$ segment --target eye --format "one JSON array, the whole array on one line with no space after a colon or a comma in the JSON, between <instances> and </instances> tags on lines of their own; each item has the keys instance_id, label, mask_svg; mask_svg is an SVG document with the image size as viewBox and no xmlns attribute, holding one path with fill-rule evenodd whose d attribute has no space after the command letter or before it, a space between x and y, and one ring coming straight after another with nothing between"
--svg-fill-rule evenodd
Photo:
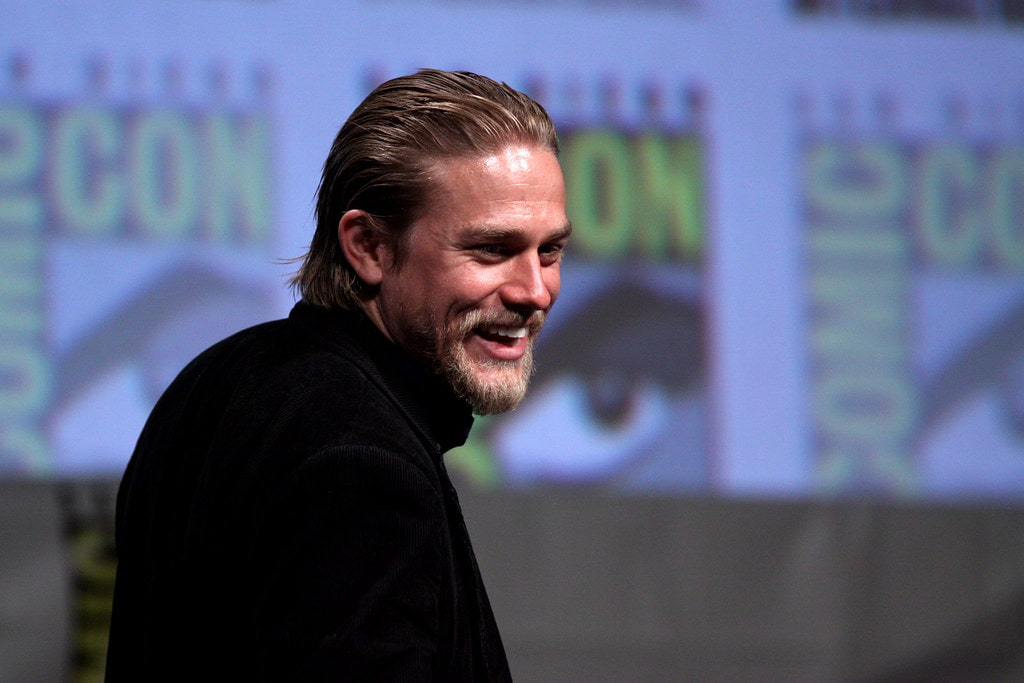
<instances>
[{"instance_id":1,"label":"eye","mask_svg":"<svg viewBox=\"0 0 1024 683\"><path fill-rule=\"evenodd\" d=\"M489 259L494 259L507 256L510 252L509 248L506 245L498 243L490 243L486 244L482 244L472 247L472 250L483 257Z\"/></svg>"},{"instance_id":2,"label":"eye","mask_svg":"<svg viewBox=\"0 0 1024 683\"><path fill-rule=\"evenodd\" d=\"M565 249L565 244L553 244L543 245L539 250L542 262L546 264L553 264L561 260Z\"/></svg>"},{"instance_id":3,"label":"eye","mask_svg":"<svg viewBox=\"0 0 1024 683\"><path fill-rule=\"evenodd\" d=\"M627 472L652 449L671 427L672 397L655 382L612 382L599 387L590 386L588 379L575 375L568 375L535 390L516 412L500 419L491 434L491 443L510 481L519 484L542 482L595 482Z\"/></svg>"}]
</instances>

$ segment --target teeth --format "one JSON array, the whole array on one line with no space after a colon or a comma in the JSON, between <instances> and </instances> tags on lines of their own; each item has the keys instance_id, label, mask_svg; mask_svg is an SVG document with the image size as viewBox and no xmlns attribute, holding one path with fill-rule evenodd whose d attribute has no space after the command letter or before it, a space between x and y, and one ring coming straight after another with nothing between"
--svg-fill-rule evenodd
<instances>
[{"instance_id":1,"label":"teeth","mask_svg":"<svg viewBox=\"0 0 1024 683\"><path fill-rule=\"evenodd\" d=\"M508 337L513 338L524 338L527 334L527 328L523 327L500 327L493 326L485 328L485 330L488 334Z\"/></svg>"}]
</instances>

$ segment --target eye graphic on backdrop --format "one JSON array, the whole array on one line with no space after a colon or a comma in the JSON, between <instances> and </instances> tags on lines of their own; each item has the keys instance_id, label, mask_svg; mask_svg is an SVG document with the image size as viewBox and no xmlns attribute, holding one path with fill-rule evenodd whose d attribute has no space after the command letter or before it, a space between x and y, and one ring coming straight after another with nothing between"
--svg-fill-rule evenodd
<instances>
[{"instance_id":1,"label":"eye graphic on backdrop","mask_svg":"<svg viewBox=\"0 0 1024 683\"><path fill-rule=\"evenodd\" d=\"M265 318L268 313L267 296L262 290L232 280L228 276L203 265L179 264L167 270L114 307L107 315L90 326L55 362L52 413L58 413L115 366L127 363L139 363L143 373L146 398L154 402L169 382L192 357L206 346L239 329L239 323L247 326Z\"/></svg>"},{"instance_id":2,"label":"eye graphic on backdrop","mask_svg":"<svg viewBox=\"0 0 1024 683\"><path fill-rule=\"evenodd\" d=\"M1016 357L1010 360L1007 365L1006 372L1000 383L999 390L1002 401L1004 419L1013 430L1018 439L1024 439L1024 352L1018 348Z\"/></svg>"},{"instance_id":3,"label":"eye graphic on backdrop","mask_svg":"<svg viewBox=\"0 0 1024 683\"><path fill-rule=\"evenodd\" d=\"M924 379L921 399L919 439L922 471L926 486L947 495L996 495L1017 491L1024 483L1024 329L1024 304L1017 300L1006 305L1001 312L984 323L963 346Z\"/></svg>"},{"instance_id":4,"label":"eye graphic on backdrop","mask_svg":"<svg viewBox=\"0 0 1024 683\"><path fill-rule=\"evenodd\" d=\"M210 264L184 262L173 265L119 301L113 302L67 345L55 361L49 421L53 434L55 463L69 470L90 471L123 463L130 453L138 428L130 421L144 418L144 409L152 405L177 373L202 349L238 330L269 318L272 313L268 292L233 273Z\"/></svg>"},{"instance_id":5,"label":"eye graphic on backdrop","mask_svg":"<svg viewBox=\"0 0 1024 683\"><path fill-rule=\"evenodd\" d=\"M704 400L705 363L703 315L698 302L674 293L666 293L642 284L627 282L617 283L542 339L538 372L531 393L517 411L493 423L488 440L507 477L514 483L561 483L690 487L706 484Z\"/></svg>"},{"instance_id":6,"label":"eye graphic on backdrop","mask_svg":"<svg viewBox=\"0 0 1024 683\"><path fill-rule=\"evenodd\" d=\"M922 434L926 434L949 419L949 415L963 409L963 405L982 391L992 390L1001 406L1002 418L1018 437L1024 436L1024 304L1019 304L1006 312L979 334L937 372L925 385L921 415Z\"/></svg>"}]
</instances>

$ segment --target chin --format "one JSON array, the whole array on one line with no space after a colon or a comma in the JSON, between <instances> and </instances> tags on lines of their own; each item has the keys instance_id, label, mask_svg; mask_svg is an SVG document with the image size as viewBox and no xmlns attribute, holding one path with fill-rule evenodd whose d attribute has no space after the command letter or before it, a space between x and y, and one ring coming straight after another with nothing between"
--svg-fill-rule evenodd
<instances>
[{"instance_id":1,"label":"chin","mask_svg":"<svg viewBox=\"0 0 1024 683\"><path fill-rule=\"evenodd\" d=\"M486 415L510 411L517 407L525 396L531 373L532 366L527 366L520 362L508 364L505 368L488 367L484 369L459 368L456 376L449 378L456 393L469 403L475 414Z\"/></svg>"}]
</instances>

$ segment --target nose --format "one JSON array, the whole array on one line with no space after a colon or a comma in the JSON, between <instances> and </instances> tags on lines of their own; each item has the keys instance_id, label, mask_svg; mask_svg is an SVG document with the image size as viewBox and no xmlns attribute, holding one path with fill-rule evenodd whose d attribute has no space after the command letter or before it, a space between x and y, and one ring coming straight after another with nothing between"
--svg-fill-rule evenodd
<instances>
[{"instance_id":1,"label":"nose","mask_svg":"<svg viewBox=\"0 0 1024 683\"><path fill-rule=\"evenodd\" d=\"M531 313L536 310L548 311L558 294L560 283L559 269L557 264L545 266L540 261L538 254L528 253L520 255L509 263L509 273L501 291L501 296L505 305L512 309L525 310Z\"/></svg>"}]
</instances>

